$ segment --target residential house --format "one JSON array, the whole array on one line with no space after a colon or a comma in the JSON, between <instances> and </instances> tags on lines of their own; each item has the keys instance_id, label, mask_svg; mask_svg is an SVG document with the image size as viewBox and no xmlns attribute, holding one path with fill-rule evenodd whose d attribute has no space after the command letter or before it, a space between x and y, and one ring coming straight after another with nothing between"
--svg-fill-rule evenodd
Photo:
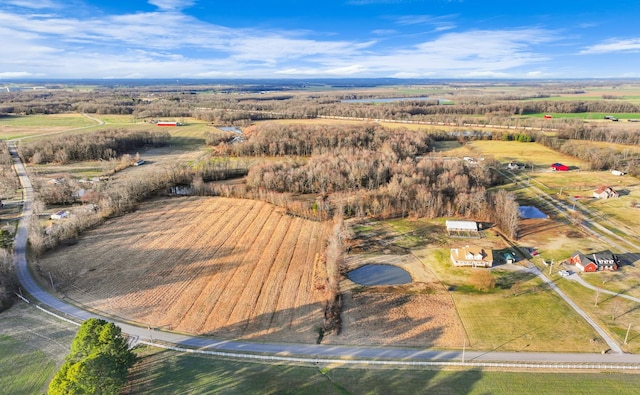
<instances>
[{"instance_id":1,"label":"residential house","mask_svg":"<svg viewBox=\"0 0 640 395\"><path fill-rule=\"evenodd\" d=\"M620 261L618 257L609 251L605 251L591 254L583 254L577 251L569 258L569 262L575 265L580 270L584 272L609 271L616 271L620 265Z\"/></svg>"},{"instance_id":2,"label":"residential house","mask_svg":"<svg viewBox=\"0 0 640 395\"><path fill-rule=\"evenodd\" d=\"M610 187L605 186L601 186L592 193L595 198L602 199L615 198L619 197L619 194Z\"/></svg>"},{"instance_id":3,"label":"residential house","mask_svg":"<svg viewBox=\"0 0 640 395\"><path fill-rule=\"evenodd\" d=\"M493 263L493 256L491 250L486 250L481 247L468 245L461 248L452 248L450 256L454 266L486 267L484 268L492 267Z\"/></svg>"}]
</instances>

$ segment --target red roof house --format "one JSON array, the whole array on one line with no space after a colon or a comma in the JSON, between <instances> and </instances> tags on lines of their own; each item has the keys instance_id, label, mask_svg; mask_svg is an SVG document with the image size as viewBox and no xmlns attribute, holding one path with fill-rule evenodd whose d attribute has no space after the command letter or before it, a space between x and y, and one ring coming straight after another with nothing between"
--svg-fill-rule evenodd
<instances>
[{"instance_id":1,"label":"red roof house","mask_svg":"<svg viewBox=\"0 0 640 395\"><path fill-rule=\"evenodd\" d=\"M551 169L554 171L567 171L569 170L568 166L564 165L560 163L555 163L551 165Z\"/></svg>"},{"instance_id":2,"label":"red roof house","mask_svg":"<svg viewBox=\"0 0 640 395\"><path fill-rule=\"evenodd\" d=\"M620 262L618 257L609 251L604 251L599 253L589 254L583 254L579 252L575 252L569 259L569 262L575 265L579 269L585 272L608 271L617 271Z\"/></svg>"}]
</instances>

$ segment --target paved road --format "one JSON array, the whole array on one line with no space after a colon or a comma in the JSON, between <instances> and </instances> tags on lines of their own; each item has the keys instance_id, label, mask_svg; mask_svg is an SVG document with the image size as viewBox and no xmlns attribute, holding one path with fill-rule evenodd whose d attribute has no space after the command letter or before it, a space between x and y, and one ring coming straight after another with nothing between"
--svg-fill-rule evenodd
<instances>
[{"instance_id":1,"label":"paved road","mask_svg":"<svg viewBox=\"0 0 640 395\"><path fill-rule=\"evenodd\" d=\"M535 266L531 265L530 272L534 273L546 283L578 313L588 324L592 326L605 341L611 350L612 352L620 354L622 350L618 344L592 319L587 315L585 311L575 304L563 291L558 288L556 284L547 277Z\"/></svg>"},{"instance_id":2,"label":"paved road","mask_svg":"<svg viewBox=\"0 0 640 395\"><path fill-rule=\"evenodd\" d=\"M495 351L488 352L424 350L413 348L375 347L365 347L330 345L271 343L259 343L219 340L203 337L160 331L150 328L114 321L127 335L153 343L158 342L192 348L239 353L255 353L284 356L304 356L319 359L341 358L345 357L366 360L385 358L397 360L422 361L461 361L463 357L466 362L520 362L626 364L630 364L635 368L640 369L640 355L624 354L599 354L503 352ZM9 145L15 166L24 190L24 207L15 242L17 275L23 289L42 304L77 320L83 320L93 317L103 318L64 302L42 290L29 273L25 254L29 223L31 218L33 190L24 167L17 154L14 144L10 141Z\"/></svg>"},{"instance_id":3,"label":"paved road","mask_svg":"<svg viewBox=\"0 0 640 395\"><path fill-rule=\"evenodd\" d=\"M593 286L587 282L576 273L572 273L570 276L566 277L567 279L578 282L583 286L598 292L615 296L627 299L635 302L640 303L640 298L638 298L618 292L618 293L601 288Z\"/></svg>"}]
</instances>

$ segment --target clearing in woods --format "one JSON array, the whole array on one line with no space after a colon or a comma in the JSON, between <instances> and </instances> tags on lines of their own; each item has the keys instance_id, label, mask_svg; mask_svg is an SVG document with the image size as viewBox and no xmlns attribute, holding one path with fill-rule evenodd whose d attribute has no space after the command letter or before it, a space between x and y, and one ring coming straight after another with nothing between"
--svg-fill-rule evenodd
<instances>
[{"instance_id":1,"label":"clearing in woods","mask_svg":"<svg viewBox=\"0 0 640 395\"><path fill-rule=\"evenodd\" d=\"M52 275L58 293L95 311L163 329L229 338L315 342L322 323L324 294L312 286L315 255L322 253L332 226L329 222L315 222L287 215L274 206L260 201L220 198L189 197L156 199L142 204L137 211L124 217L113 219L84 235L77 244L52 252L39 261L40 273Z\"/></svg>"}]
</instances>

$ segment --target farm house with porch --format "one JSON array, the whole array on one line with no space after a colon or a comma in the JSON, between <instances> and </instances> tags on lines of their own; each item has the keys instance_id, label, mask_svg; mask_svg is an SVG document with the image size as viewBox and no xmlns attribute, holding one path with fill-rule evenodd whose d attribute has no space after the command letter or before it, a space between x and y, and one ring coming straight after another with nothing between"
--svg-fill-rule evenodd
<instances>
[{"instance_id":1,"label":"farm house with porch","mask_svg":"<svg viewBox=\"0 0 640 395\"><path fill-rule=\"evenodd\" d=\"M460 267L464 266L471 267L479 267L488 268L493 266L493 254L491 250L486 250L481 247L469 245L461 248L452 248L450 256L454 266Z\"/></svg>"}]
</instances>

